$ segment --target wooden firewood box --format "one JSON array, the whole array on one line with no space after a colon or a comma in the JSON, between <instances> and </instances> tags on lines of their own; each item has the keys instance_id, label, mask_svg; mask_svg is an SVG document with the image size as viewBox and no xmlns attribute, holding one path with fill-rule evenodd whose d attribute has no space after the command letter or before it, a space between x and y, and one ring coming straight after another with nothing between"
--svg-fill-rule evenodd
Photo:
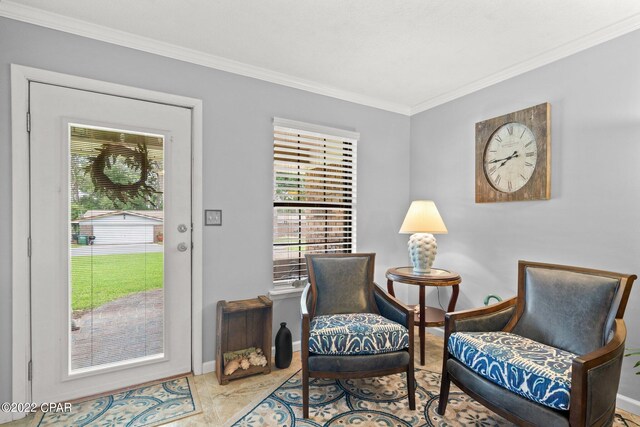
<instances>
[{"instance_id":1,"label":"wooden firewood box","mask_svg":"<svg viewBox=\"0 0 640 427\"><path fill-rule=\"evenodd\" d=\"M225 385L231 380L262 373L271 373L272 302L267 296L261 295L256 298L243 300L229 301L222 300L217 303L216 370L217 379L221 385ZM224 375L224 352L243 350L250 347L262 348L267 361L267 366L250 366L247 370L239 369L229 375Z\"/></svg>"}]
</instances>

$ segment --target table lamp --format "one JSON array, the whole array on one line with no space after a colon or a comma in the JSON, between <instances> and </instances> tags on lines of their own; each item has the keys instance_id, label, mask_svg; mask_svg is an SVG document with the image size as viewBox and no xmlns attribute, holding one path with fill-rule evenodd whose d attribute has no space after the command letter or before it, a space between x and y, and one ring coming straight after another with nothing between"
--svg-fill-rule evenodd
<instances>
[{"instance_id":1,"label":"table lamp","mask_svg":"<svg viewBox=\"0 0 640 427\"><path fill-rule=\"evenodd\" d=\"M437 252L437 243L433 234L448 234L447 229L440 215L434 202L429 200L418 200L412 202L406 215L399 232L403 234L411 234L408 244L409 253L413 266L413 272L417 274L429 274Z\"/></svg>"}]
</instances>

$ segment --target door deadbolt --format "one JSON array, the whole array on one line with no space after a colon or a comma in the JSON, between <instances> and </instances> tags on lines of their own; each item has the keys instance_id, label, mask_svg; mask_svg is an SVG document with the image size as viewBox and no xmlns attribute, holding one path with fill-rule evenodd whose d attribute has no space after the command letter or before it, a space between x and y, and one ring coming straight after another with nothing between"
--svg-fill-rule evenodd
<instances>
[{"instance_id":1,"label":"door deadbolt","mask_svg":"<svg viewBox=\"0 0 640 427\"><path fill-rule=\"evenodd\" d=\"M178 251L183 252L187 251L188 247L186 243L182 242L180 244L179 242L178 248L177 246Z\"/></svg>"},{"instance_id":2,"label":"door deadbolt","mask_svg":"<svg viewBox=\"0 0 640 427\"><path fill-rule=\"evenodd\" d=\"M188 227L184 224L180 224L177 228L177 230L181 233L183 233L187 231L188 229Z\"/></svg>"}]
</instances>

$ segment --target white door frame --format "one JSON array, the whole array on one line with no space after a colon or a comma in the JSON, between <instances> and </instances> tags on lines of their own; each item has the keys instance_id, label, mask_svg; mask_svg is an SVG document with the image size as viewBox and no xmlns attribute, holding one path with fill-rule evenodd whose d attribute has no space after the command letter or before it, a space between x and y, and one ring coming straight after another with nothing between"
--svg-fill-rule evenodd
<instances>
[{"instance_id":1,"label":"white door frame","mask_svg":"<svg viewBox=\"0 0 640 427\"><path fill-rule=\"evenodd\" d=\"M33 81L142 100L188 108L192 110L192 219L193 225L192 240L193 244L192 255L192 368L195 375L202 374L202 339L203 317L202 297L203 293L203 275L202 244L203 236L202 219L202 100L147 90L65 74L12 64L11 68L12 148L12 402L31 402L31 390L29 378L29 363L31 356L30 270L29 243L30 230L29 226L30 206L29 183L29 135L27 131L27 116L29 97L29 82ZM26 413L14 413L13 419L23 418Z\"/></svg>"}]
</instances>

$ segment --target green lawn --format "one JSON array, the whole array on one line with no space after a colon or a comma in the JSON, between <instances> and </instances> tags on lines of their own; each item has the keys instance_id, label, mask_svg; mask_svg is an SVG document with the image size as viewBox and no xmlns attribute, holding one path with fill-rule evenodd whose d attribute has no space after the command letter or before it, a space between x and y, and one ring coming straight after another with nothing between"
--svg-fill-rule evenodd
<instances>
[{"instance_id":1,"label":"green lawn","mask_svg":"<svg viewBox=\"0 0 640 427\"><path fill-rule=\"evenodd\" d=\"M163 284L163 253L141 253L139 254L126 254L91 256L76 256L71 258L72 280L72 310L83 310L97 307L103 304L133 293L161 288Z\"/></svg>"}]
</instances>

